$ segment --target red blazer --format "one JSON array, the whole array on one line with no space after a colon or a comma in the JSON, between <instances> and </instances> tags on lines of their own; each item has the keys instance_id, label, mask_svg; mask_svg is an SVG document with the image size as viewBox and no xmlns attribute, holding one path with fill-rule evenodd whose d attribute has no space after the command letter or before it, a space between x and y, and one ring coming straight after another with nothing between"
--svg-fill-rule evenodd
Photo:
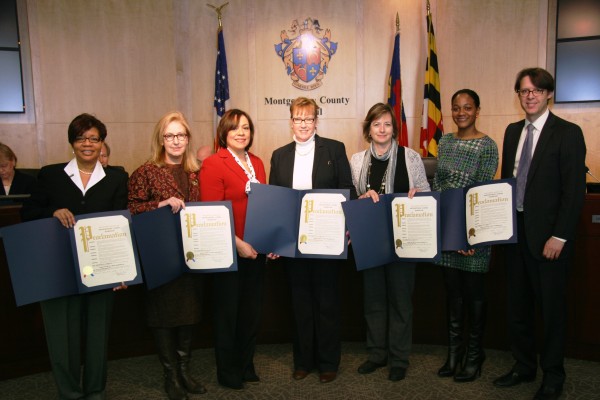
<instances>
[{"instance_id":1,"label":"red blazer","mask_svg":"<svg viewBox=\"0 0 600 400\"><path fill-rule=\"evenodd\" d=\"M158 208L158 203L171 197L175 197L185 201L184 194L179 190L171 172L165 167L160 167L150 162L147 162L138 168L131 176L129 180L128 201L128 207L131 214L137 214ZM194 202L199 201L199 197L198 172L188 173L189 197L188 202Z\"/></svg>"},{"instance_id":2,"label":"red blazer","mask_svg":"<svg viewBox=\"0 0 600 400\"><path fill-rule=\"evenodd\" d=\"M203 161L200 173L200 197L201 201L219 201L230 200L232 204L236 237L243 239L244 230L248 197L245 191L245 187L248 179L245 173L227 149L221 148L217 153L209 157ZM257 180L261 183L266 183L266 175L263 163L261 159L248 152L252 164L255 171Z\"/></svg>"}]
</instances>

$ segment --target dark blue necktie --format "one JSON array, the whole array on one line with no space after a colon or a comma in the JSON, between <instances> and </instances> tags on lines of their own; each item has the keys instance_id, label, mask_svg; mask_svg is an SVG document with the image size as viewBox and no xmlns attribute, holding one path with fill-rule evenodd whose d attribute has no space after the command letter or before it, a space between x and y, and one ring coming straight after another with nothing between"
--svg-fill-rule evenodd
<instances>
[{"instance_id":1,"label":"dark blue necktie","mask_svg":"<svg viewBox=\"0 0 600 400\"><path fill-rule=\"evenodd\" d=\"M522 149L517 172L517 209L523 209L523 204L525 189L527 181L527 177L532 158L533 136L534 125L530 124L527 127L527 134Z\"/></svg>"}]
</instances>

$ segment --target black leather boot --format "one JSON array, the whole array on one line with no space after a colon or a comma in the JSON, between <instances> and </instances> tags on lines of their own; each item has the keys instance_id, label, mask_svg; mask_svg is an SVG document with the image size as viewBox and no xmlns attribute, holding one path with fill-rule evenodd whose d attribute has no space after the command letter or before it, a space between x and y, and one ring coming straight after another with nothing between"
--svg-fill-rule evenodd
<instances>
[{"instance_id":1,"label":"black leather boot","mask_svg":"<svg viewBox=\"0 0 600 400\"><path fill-rule=\"evenodd\" d=\"M469 382L474 380L481 375L482 365L485 360L485 353L483 349L483 336L485 324L487 302L481 301L475 301L469 303L469 320L470 330L468 348L466 358L463 369L453 377L455 382Z\"/></svg>"},{"instance_id":2,"label":"black leather boot","mask_svg":"<svg viewBox=\"0 0 600 400\"><path fill-rule=\"evenodd\" d=\"M174 333L171 328L153 328L152 330L154 335L160 361L163 366L165 382L165 392L167 393L169 400L188 400L187 394L180 382L179 373L177 366L178 357L177 356Z\"/></svg>"},{"instance_id":3,"label":"black leather boot","mask_svg":"<svg viewBox=\"0 0 600 400\"><path fill-rule=\"evenodd\" d=\"M449 343L447 359L445 363L438 371L438 376L443 377L450 377L454 375L457 369L461 367L462 361L464 355L463 330L463 305L462 298L451 298L447 300L448 339Z\"/></svg>"},{"instance_id":4,"label":"black leather boot","mask_svg":"<svg viewBox=\"0 0 600 400\"><path fill-rule=\"evenodd\" d=\"M178 365L181 381L186 391L190 393L203 394L207 391L203 385L195 381L190 374L189 366L191 358L191 350L193 335L193 328L191 325L181 326L177 327L178 341L177 353L179 357Z\"/></svg>"}]
</instances>

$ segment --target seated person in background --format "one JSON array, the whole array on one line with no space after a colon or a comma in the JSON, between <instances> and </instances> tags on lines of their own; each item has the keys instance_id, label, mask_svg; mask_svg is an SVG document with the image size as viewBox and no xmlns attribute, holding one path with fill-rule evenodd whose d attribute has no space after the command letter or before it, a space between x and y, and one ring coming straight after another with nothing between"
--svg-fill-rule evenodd
<instances>
[{"instance_id":1,"label":"seated person in background","mask_svg":"<svg viewBox=\"0 0 600 400\"><path fill-rule=\"evenodd\" d=\"M109 159L111 151L109 146L107 143L103 142L102 148L100 153L99 160L103 168L115 168L126 172L123 166L115 166L109 165Z\"/></svg>"},{"instance_id":2,"label":"seated person in background","mask_svg":"<svg viewBox=\"0 0 600 400\"><path fill-rule=\"evenodd\" d=\"M200 146L197 151L196 157L200 164L201 165L203 161L211 155L213 154L213 149L211 146L205 145L204 146Z\"/></svg>"},{"instance_id":3,"label":"seated person in background","mask_svg":"<svg viewBox=\"0 0 600 400\"><path fill-rule=\"evenodd\" d=\"M102 148L100 153L99 160L103 168L107 168L108 166L110 154L110 148L106 142L103 142Z\"/></svg>"},{"instance_id":4,"label":"seated person in background","mask_svg":"<svg viewBox=\"0 0 600 400\"><path fill-rule=\"evenodd\" d=\"M0 191L0 195L30 194L33 186L35 182L35 178L31 176L15 170L17 159L16 154L6 145L0 142L0 176L2 180L2 187Z\"/></svg>"}]
</instances>

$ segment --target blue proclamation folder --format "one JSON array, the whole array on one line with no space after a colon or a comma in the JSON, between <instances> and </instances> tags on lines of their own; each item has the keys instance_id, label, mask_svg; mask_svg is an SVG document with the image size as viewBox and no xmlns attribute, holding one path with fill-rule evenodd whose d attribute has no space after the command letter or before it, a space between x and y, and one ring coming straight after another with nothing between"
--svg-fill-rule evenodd
<instances>
[{"instance_id":1,"label":"blue proclamation folder","mask_svg":"<svg viewBox=\"0 0 600 400\"><path fill-rule=\"evenodd\" d=\"M341 194L349 201L349 189L328 189L298 190L271 185L251 183L251 191L249 195L244 233L244 241L249 243L261 254L273 253L290 258L314 258L347 259L347 239L343 238L344 246L343 253L336 255L302 254L298 248L298 235L301 211L301 202L304 195L308 193L336 193Z\"/></svg>"},{"instance_id":2,"label":"blue proclamation folder","mask_svg":"<svg viewBox=\"0 0 600 400\"><path fill-rule=\"evenodd\" d=\"M222 202L196 202L186 203L186 206L200 206L223 205L228 209L231 223L233 262L230 266L218 269L191 270L186 264L184 256L180 217L179 213L173 214L170 207L161 207L155 210L133 216L133 226L146 284L150 290L172 281L187 272L202 273L237 271L237 262L232 209L230 200Z\"/></svg>"},{"instance_id":3,"label":"blue proclamation folder","mask_svg":"<svg viewBox=\"0 0 600 400\"><path fill-rule=\"evenodd\" d=\"M464 188L453 189L447 190L441 193L441 214L442 236L442 251L464 250L496 244L509 243L516 243L517 239L516 214L516 181L514 177L509 179L495 180L471 185ZM471 246L468 241L468 230L466 224L466 205L469 199L465 199L470 188L501 184L503 183L511 185L512 217L512 236L506 240L498 240L482 242Z\"/></svg>"},{"instance_id":4,"label":"blue proclamation folder","mask_svg":"<svg viewBox=\"0 0 600 400\"><path fill-rule=\"evenodd\" d=\"M392 221L392 201L397 197L407 197L407 194L388 194L380 196L380 201L376 204L370 199L364 199L349 201L342 203L342 207L346 216L346 222L349 230L357 271L372 268L396 261L414 262L419 261L433 261L439 259L441 252L441 241L440 218L437 219L437 234L436 255L432 258L401 258L396 254L395 249ZM422 192L415 194L415 197L426 196L432 197L436 200L438 217L440 213L439 192Z\"/></svg>"},{"instance_id":5,"label":"blue proclamation folder","mask_svg":"<svg viewBox=\"0 0 600 400\"><path fill-rule=\"evenodd\" d=\"M23 305L54 298L112 288L120 283L111 284L88 287L82 283L79 271L79 265L75 246L74 229L65 229L56 218L46 218L5 227L1 231L17 306ZM131 223L131 214L126 210L87 214L75 216L76 220L117 215L125 216ZM126 285L142 284L142 276L136 251L134 247L134 254L137 276L131 281L125 281Z\"/></svg>"}]
</instances>

